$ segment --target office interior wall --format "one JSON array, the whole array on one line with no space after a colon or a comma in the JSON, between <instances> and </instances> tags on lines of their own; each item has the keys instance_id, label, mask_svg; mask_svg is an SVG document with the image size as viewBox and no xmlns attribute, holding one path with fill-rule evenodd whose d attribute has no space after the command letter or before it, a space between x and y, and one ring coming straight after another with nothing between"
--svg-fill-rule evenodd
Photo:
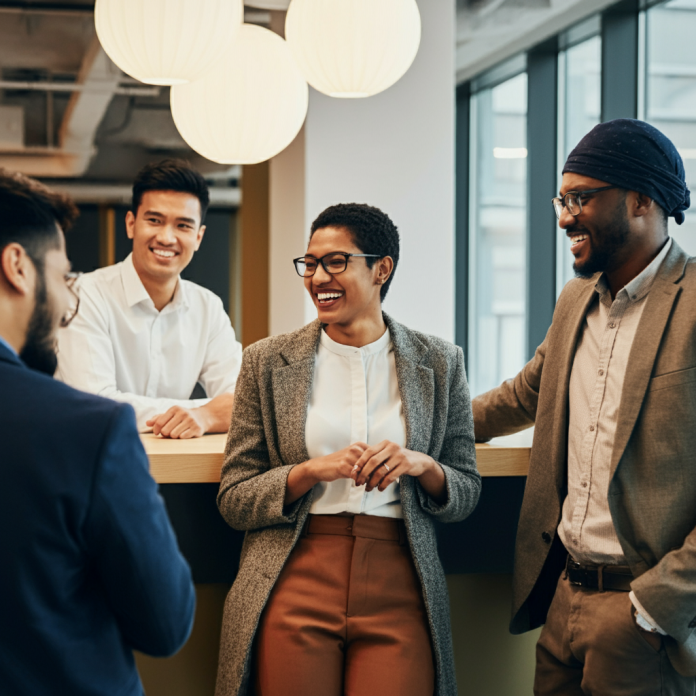
<instances>
[{"instance_id":1,"label":"office interior wall","mask_svg":"<svg viewBox=\"0 0 696 696\"><path fill-rule=\"evenodd\" d=\"M241 255L241 333L240 340L245 347L269 335L269 225L270 221L269 200L269 161L254 165L244 165L242 177L243 200L239 210L239 225L240 243L238 248Z\"/></svg>"},{"instance_id":2,"label":"office interior wall","mask_svg":"<svg viewBox=\"0 0 696 696\"><path fill-rule=\"evenodd\" d=\"M270 161L269 179L270 183L269 192L269 330L271 335L293 331L303 326L305 322L304 304L305 300L305 291L302 279L297 275L291 260L304 254L308 235L305 217L305 133L303 128L291 145Z\"/></svg>"},{"instance_id":3,"label":"office interior wall","mask_svg":"<svg viewBox=\"0 0 696 696\"><path fill-rule=\"evenodd\" d=\"M455 0L418 0L422 23L421 45L413 65L401 80L382 93L367 99L333 99L311 89L309 111L305 128L305 180L306 226L327 206L341 202L367 203L382 208L393 220L401 233L401 260L384 307L395 319L413 328L454 340L454 91L453 87ZM307 320L317 316L313 308L306 315Z\"/></svg>"}]
</instances>

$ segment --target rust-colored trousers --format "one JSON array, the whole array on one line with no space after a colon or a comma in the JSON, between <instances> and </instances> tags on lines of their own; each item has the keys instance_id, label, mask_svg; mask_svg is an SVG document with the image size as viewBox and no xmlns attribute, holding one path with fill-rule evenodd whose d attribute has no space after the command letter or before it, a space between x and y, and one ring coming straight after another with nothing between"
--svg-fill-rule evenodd
<instances>
[{"instance_id":1,"label":"rust-colored trousers","mask_svg":"<svg viewBox=\"0 0 696 696\"><path fill-rule=\"evenodd\" d=\"M433 696L435 679L430 634L419 580L415 571L402 520L369 516L311 515L304 531L281 573L262 616L257 636L255 662L256 696Z\"/></svg>"},{"instance_id":2,"label":"rust-colored trousers","mask_svg":"<svg viewBox=\"0 0 696 696\"><path fill-rule=\"evenodd\" d=\"M573 585L561 576L537 648L537 665L534 692L535 696L694 696L696 692L696 679L681 676L673 668L659 634L645 632L636 625L628 592L610 591L602 592Z\"/></svg>"}]
</instances>

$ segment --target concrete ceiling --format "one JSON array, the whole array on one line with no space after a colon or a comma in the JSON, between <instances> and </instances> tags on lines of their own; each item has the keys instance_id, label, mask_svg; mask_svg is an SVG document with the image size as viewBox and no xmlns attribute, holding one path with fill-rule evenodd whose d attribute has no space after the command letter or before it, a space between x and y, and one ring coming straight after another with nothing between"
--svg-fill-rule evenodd
<instances>
[{"instance_id":1,"label":"concrete ceiling","mask_svg":"<svg viewBox=\"0 0 696 696\"><path fill-rule=\"evenodd\" d=\"M617 0L457 0L456 55L456 82L461 83L513 56L536 45L617 2Z\"/></svg>"},{"instance_id":2,"label":"concrete ceiling","mask_svg":"<svg viewBox=\"0 0 696 696\"><path fill-rule=\"evenodd\" d=\"M131 181L138 169L148 162L167 157L185 157L220 187L236 187L240 168L212 163L193 152L185 143L174 126L169 107L169 90L142 84L122 73L109 59L99 45L94 28L93 0L46 0L39 2L0 0L0 165L59 183L87 181L101 186L111 185L120 191L119 185ZM269 26L273 13L256 8L245 10L245 21Z\"/></svg>"},{"instance_id":3,"label":"concrete ceiling","mask_svg":"<svg viewBox=\"0 0 696 696\"><path fill-rule=\"evenodd\" d=\"M179 136L170 114L168 89L142 85L118 70L103 52L96 38L93 19L93 0L41 0L0 0L0 166L16 168L39 177L118 184L130 181L141 165L158 158L173 156L187 157L207 175L224 179L229 173L227 167L216 165L193 153ZM456 37L456 82L461 82L608 6L617 0L457 0ZM288 0L249 0L244 21L275 27L282 26L282 10L268 9L288 4Z\"/></svg>"}]
</instances>

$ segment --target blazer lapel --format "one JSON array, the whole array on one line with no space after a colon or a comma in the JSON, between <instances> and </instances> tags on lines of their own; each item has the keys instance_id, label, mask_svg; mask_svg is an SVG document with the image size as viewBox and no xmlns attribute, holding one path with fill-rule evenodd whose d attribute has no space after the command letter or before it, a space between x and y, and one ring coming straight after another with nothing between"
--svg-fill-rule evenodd
<instances>
[{"instance_id":1,"label":"blazer lapel","mask_svg":"<svg viewBox=\"0 0 696 696\"><path fill-rule=\"evenodd\" d=\"M686 262L689 258L673 240L672 247L668 253L648 294L644 308L629 355L619 409L618 421L611 461L611 476L613 476L626 447L641 409L652 374L654 365L664 332L670 318L673 305L682 288L677 284L683 275Z\"/></svg>"},{"instance_id":2,"label":"blazer lapel","mask_svg":"<svg viewBox=\"0 0 696 696\"><path fill-rule=\"evenodd\" d=\"M316 350L320 335L321 323L317 320L310 324L288 344L282 348L280 355L286 364L274 368L272 372L272 384L277 427L278 447L284 464L299 464L309 459L306 446L305 431L307 411L310 398L314 371Z\"/></svg>"},{"instance_id":3,"label":"blazer lapel","mask_svg":"<svg viewBox=\"0 0 696 696\"><path fill-rule=\"evenodd\" d=\"M590 282L578 294L576 300L563 318L559 332L562 343L560 349L553 352L559 356L559 362L556 380L558 387L556 393L556 414L563 417L558 420L566 421L570 377L578 339L588 310L596 296L595 283Z\"/></svg>"},{"instance_id":4,"label":"blazer lapel","mask_svg":"<svg viewBox=\"0 0 696 696\"><path fill-rule=\"evenodd\" d=\"M567 473L566 458L567 454L569 385L571 372L578 341L589 306L596 297L595 286L595 282L589 281L578 293L576 298L564 315L554 318L554 323L560 320L560 327L554 333L558 338L560 345L556 348L548 350L544 370L549 369L549 374L554 375L551 386L555 391L554 416L551 441L553 449L550 457L541 463L547 468L548 460L554 463L554 478L557 491L565 490Z\"/></svg>"},{"instance_id":5,"label":"blazer lapel","mask_svg":"<svg viewBox=\"0 0 696 696\"><path fill-rule=\"evenodd\" d=\"M384 314L385 321L389 329L394 348L396 372L406 425L407 445L408 449L425 453L429 452L432 432L435 392L433 370L420 364L429 349L409 330L391 319L388 315Z\"/></svg>"}]
</instances>

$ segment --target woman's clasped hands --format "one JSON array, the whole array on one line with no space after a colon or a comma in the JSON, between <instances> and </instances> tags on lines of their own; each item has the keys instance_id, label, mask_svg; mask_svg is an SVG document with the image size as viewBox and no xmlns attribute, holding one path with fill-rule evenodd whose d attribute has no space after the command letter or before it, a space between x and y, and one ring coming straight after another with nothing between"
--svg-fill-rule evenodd
<instances>
[{"instance_id":1,"label":"woman's clasped hands","mask_svg":"<svg viewBox=\"0 0 696 696\"><path fill-rule=\"evenodd\" d=\"M439 502L446 497L445 478L441 466L427 454L409 450L385 439L378 444L370 446L363 442L356 442L334 453L312 459L293 469L289 476L285 499L286 505L296 500L314 485L321 482L328 483L341 479L353 479L358 486L365 485L367 492L377 489L382 492L402 476L407 475L417 477L428 493Z\"/></svg>"}]
</instances>

